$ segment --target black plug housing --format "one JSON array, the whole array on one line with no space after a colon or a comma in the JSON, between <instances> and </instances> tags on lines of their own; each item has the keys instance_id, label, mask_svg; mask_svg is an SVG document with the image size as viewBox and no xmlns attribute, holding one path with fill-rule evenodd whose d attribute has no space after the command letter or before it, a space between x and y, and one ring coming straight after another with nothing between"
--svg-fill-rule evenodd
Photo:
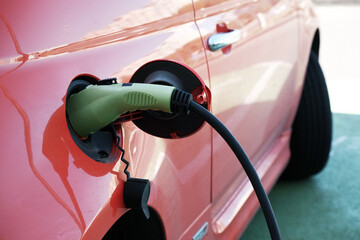
<instances>
[{"instance_id":1,"label":"black plug housing","mask_svg":"<svg viewBox=\"0 0 360 240\"><path fill-rule=\"evenodd\" d=\"M193 98L191 94L187 92L177 89L175 89L172 94L171 99L171 104L170 106L171 110L173 113L177 113L189 115L190 113L190 108L189 110L190 105L190 101L191 102Z\"/></svg>"}]
</instances>

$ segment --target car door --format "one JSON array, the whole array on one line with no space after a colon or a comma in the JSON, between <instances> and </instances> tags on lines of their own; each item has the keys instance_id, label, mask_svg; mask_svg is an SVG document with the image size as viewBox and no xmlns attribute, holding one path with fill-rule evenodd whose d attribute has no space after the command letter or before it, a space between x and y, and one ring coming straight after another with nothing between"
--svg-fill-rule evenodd
<instances>
[{"instance_id":1,"label":"car door","mask_svg":"<svg viewBox=\"0 0 360 240\"><path fill-rule=\"evenodd\" d=\"M210 75L210 85L212 93L212 112L231 130L251 159L262 178L266 172L275 171L270 181L264 183L268 189L269 184L281 170L273 166L272 162L281 151L279 149L274 156L274 149L287 148L287 141L280 141L282 136L286 136L288 141L289 117L293 116L294 92L296 81L296 64L298 53L298 26L295 9L292 5L292 1L274 0L263 0L257 1L241 0L208 1L202 0L194 1L196 12L196 20L206 46L206 51ZM212 138L213 147L212 182L213 228L216 234L224 232L236 215L244 205L252 192L251 187L243 170L230 149L223 141L217 133L213 131ZM212 41L230 41L226 47L213 51L209 49L209 39L219 33L224 35Z\"/></svg>"},{"instance_id":2,"label":"car door","mask_svg":"<svg viewBox=\"0 0 360 240\"><path fill-rule=\"evenodd\" d=\"M2 117L0 141L2 145L0 156L1 162L0 175L2 192L0 209L1 239L55 239L59 237L67 239L77 239L81 238L100 239L117 219L127 210L122 200L122 192L125 176L122 171L124 167L119 161L100 163L91 159L79 149L70 136L66 122L65 97L70 82L76 78L91 78L100 79L115 77L121 82L128 82L136 70L146 63L159 59L166 59L184 64L195 70L207 84L209 83L207 66L200 36L194 21L192 0L120 1L59 1L53 2L38 0L29 2L6 1L1 3L1 33L8 37L1 39L1 48L14 50L0 52L1 66L0 92ZM130 163L129 171L132 177L150 179L152 187L149 203L159 214L164 223L166 236L170 239L178 238L210 203L211 163L211 127L205 126L189 137L182 139L162 139L143 132L130 121L118 128L118 133L122 138L122 145L126 152L125 157Z\"/></svg>"}]
</instances>

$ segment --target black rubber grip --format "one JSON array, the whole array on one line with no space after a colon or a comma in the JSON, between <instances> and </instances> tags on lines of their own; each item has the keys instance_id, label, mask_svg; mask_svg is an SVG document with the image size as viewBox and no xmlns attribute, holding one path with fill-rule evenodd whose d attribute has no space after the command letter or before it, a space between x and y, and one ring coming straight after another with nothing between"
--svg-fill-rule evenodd
<instances>
[{"instance_id":1,"label":"black rubber grip","mask_svg":"<svg viewBox=\"0 0 360 240\"><path fill-rule=\"evenodd\" d=\"M181 90L175 89L172 94L171 99L171 104L170 106L172 113L177 113L189 115L190 111L189 106L190 108L190 103L192 100L193 96L189 93Z\"/></svg>"}]
</instances>

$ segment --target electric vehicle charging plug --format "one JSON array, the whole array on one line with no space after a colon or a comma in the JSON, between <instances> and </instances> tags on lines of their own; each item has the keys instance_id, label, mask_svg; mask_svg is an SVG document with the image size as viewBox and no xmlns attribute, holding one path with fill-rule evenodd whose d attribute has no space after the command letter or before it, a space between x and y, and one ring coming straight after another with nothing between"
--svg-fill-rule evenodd
<instances>
[{"instance_id":1,"label":"electric vehicle charging plug","mask_svg":"<svg viewBox=\"0 0 360 240\"><path fill-rule=\"evenodd\" d=\"M78 93L71 95L68 100L66 105L66 109L72 128L82 137L86 137L95 132L108 125L114 121L122 114L129 111L142 110L146 110L150 109L155 110L160 110L171 113L171 97L175 87L151 84L140 84L124 83L126 84L98 85L90 85Z\"/></svg>"}]
</instances>

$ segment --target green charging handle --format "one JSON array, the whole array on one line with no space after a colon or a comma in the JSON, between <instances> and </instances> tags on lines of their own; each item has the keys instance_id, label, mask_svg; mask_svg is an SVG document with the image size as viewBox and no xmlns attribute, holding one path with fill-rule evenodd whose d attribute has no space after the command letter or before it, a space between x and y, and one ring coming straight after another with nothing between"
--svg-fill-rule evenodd
<instances>
[{"instance_id":1,"label":"green charging handle","mask_svg":"<svg viewBox=\"0 0 360 240\"><path fill-rule=\"evenodd\" d=\"M70 96L66 104L66 109L70 123L74 130L82 137L86 137L113 122L122 114L126 112L138 110L146 110L150 109L155 110L159 110L171 113L171 97L175 87L154 84L130 83L123 84L101 85L90 85L80 92Z\"/></svg>"}]
</instances>

